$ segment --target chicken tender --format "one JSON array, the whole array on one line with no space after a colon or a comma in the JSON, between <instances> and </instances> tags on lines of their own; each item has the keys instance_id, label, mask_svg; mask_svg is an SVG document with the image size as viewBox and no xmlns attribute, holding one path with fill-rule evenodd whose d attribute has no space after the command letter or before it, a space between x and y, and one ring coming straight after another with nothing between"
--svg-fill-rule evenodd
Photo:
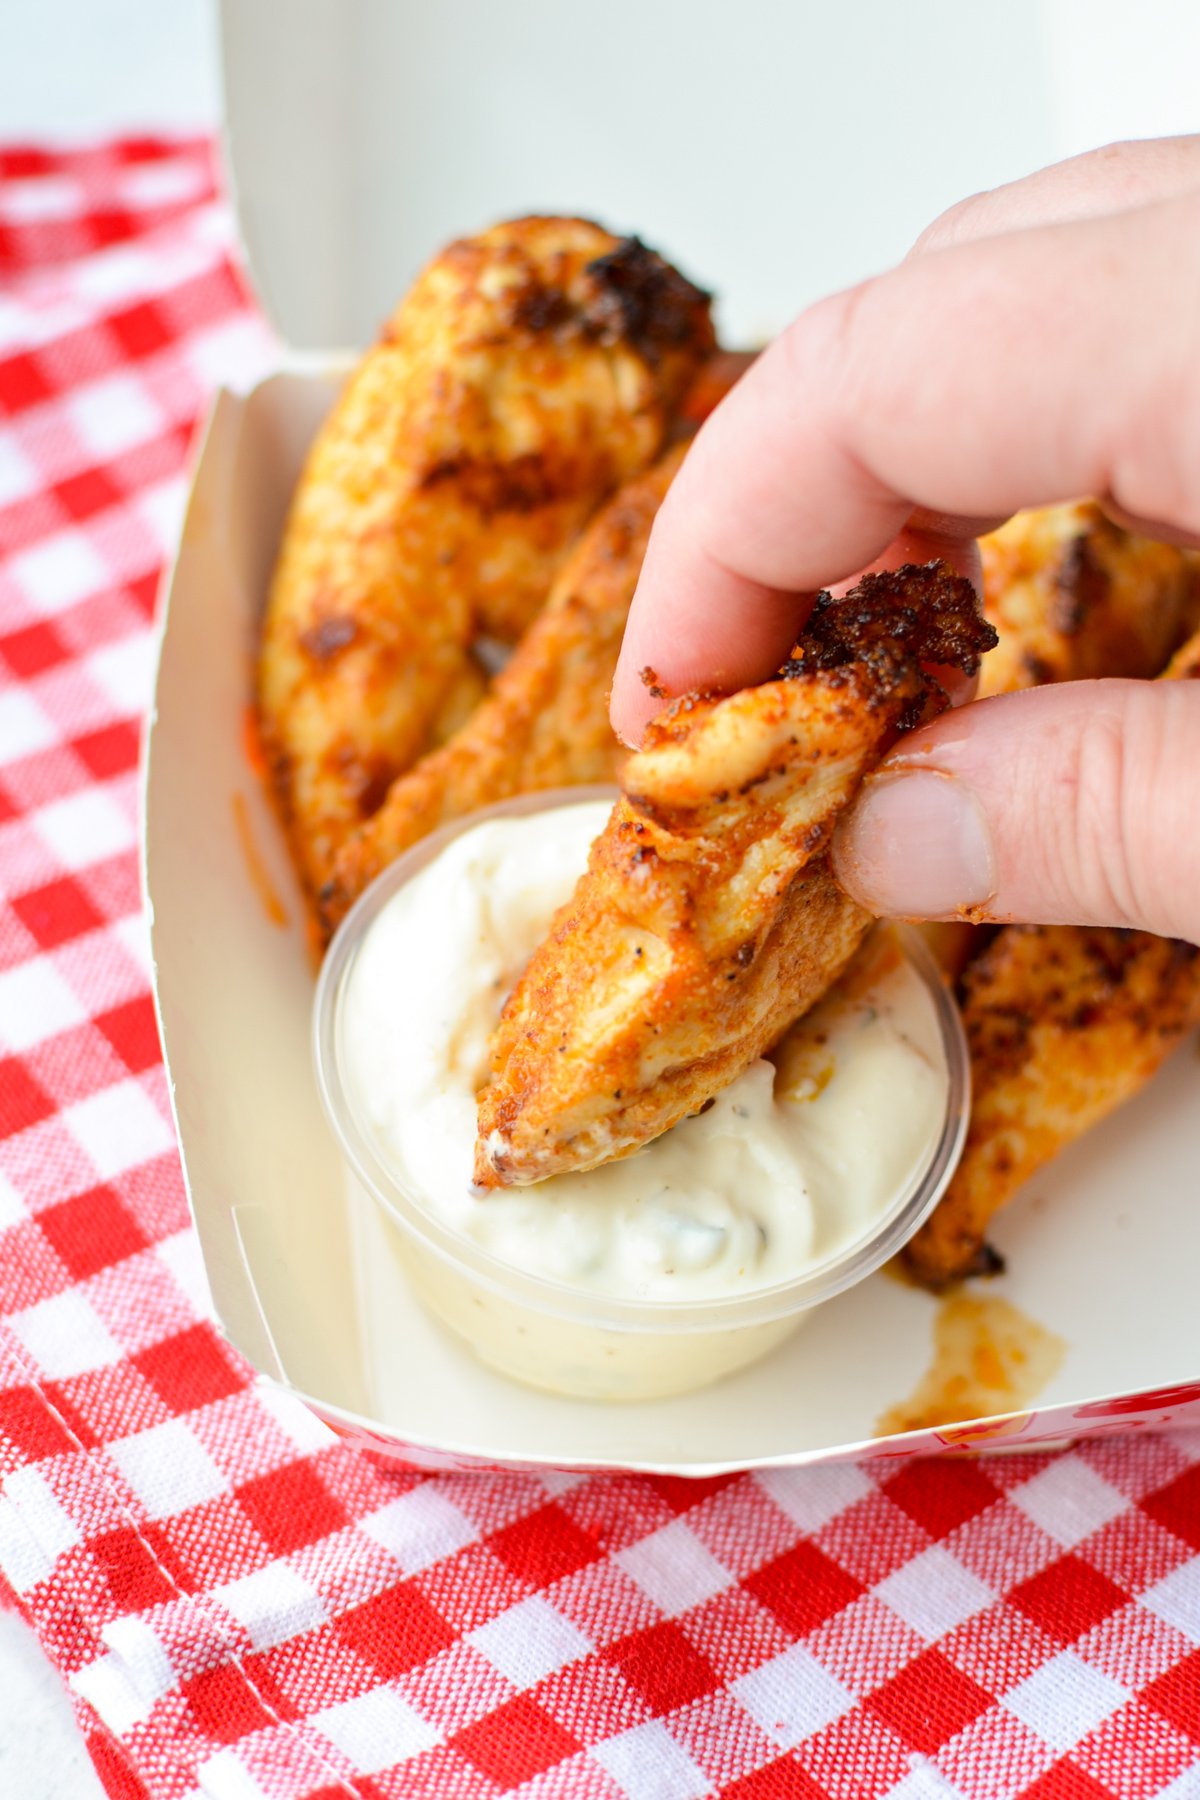
<instances>
[{"instance_id":1,"label":"chicken tender","mask_svg":"<svg viewBox=\"0 0 1200 1800\"><path fill-rule=\"evenodd\" d=\"M621 798L591 853L589 866L511 995L492 1041L492 1079L480 1095L475 1178L484 1186L521 1184L628 1155L700 1107L775 1042L843 970L872 921L835 883L826 853L836 819L899 732L946 705L945 696L923 661L974 669L996 635L979 617L971 584L934 565L866 578L843 599L820 596L800 646L776 679L727 697L687 695L650 726L645 747L624 765Z\"/></svg>"},{"instance_id":2,"label":"chicken tender","mask_svg":"<svg viewBox=\"0 0 1200 1800\"><path fill-rule=\"evenodd\" d=\"M685 452L681 445L612 498L586 532L556 582L549 601L495 681L489 695L444 747L424 757L394 783L379 811L346 841L337 857L334 877L320 898L321 922L330 933L361 891L391 861L429 832L469 811L521 793L569 785L613 781L628 754L609 724L607 700L627 615L655 515Z\"/></svg>"},{"instance_id":3,"label":"chicken tender","mask_svg":"<svg viewBox=\"0 0 1200 1800\"><path fill-rule=\"evenodd\" d=\"M1083 501L1020 513L981 542L986 615L1001 634L998 649L986 660L979 684L982 697L1064 680L1116 676L1147 678L1156 675L1188 627L1196 601L1195 557L1179 548L1129 533L1109 520L1095 501Z\"/></svg>"},{"instance_id":4,"label":"chicken tender","mask_svg":"<svg viewBox=\"0 0 1200 1800\"><path fill-rule=\"evenodd\" d=\"M916 1278L936 1289L1001 1266L984 1238L990 1220L1043 1164L1141 1088L1190 1027L1200 1022L1200 949L1142 932L1070 926L1010 926L1002 927L964 971L961 984L962 1011L970 1050L973 1098L968 1136L961 1161L935 1212L904 1250L905 1261ZM1161 679L1200 678L1199 632L1176 653Z\"/></svg>"},{"instance_id":5,"label":"chicken tender","mask_svg":"<svg viewBox=\"0 0 1200 1800\"><path fill-rule=\"evenodd\" d=\"M708 298L636 239L621 240L581 219L532 218L510 222L452 245L425 270L349 383L311 451L288 518L268 603L259 668L261 734L299 867L312 893L329 878L337 847L381 802L395 776L462 721L464 694L479 683L468 649L477 631L514 638L543 604L560 564L585 521L610 490L648 466L663 448L676 408L714 344Z\"/></svg>"},{"instance_id":6,"label":"chicken tender","mask_svg":"<svg viewBox=\"0 0 1200 1800\"><path fill-rule=\"evenodd\" d=\"M1007 926L968 967L962 981L962 1008L970 1052L973 1094L969 1130L962 1159L940 1204L905 1249L904 1262L921 1283L937 1289L1002 1266L984 1239L991 1218L1040 1167L1141 1088L1200 1015L1200 949L1140 932L1065 926Z\"/></svg>"}]
</instances>

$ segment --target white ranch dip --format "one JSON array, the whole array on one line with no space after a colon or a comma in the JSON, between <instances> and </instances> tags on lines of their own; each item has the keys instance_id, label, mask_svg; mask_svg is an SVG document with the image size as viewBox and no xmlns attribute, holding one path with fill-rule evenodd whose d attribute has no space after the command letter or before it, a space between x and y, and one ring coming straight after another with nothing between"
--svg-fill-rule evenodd
<instances>
[{"instance_id":1,"label":"white ranch dip","mask_svg":"<svg viewBox=\"0 0 1200 1800\"><path fill-rule=\"evenodd\" d=\"M503 1002L557 907L568 898L611 806L594 800L481 824L459 836L387 901L359 947L342 1001L340 1048L345 1088L381 1159L430 1213L507 1264L593 1293L654 1302L747 1293L788 1281L867 1236L931 1155L945 1122L948 1076L934 1004L922 978L894 949L869 959L861 974L811 1013L778 1064L755 1063L704 1112L679 1125L636 1155L581 1175L562 1175L528 1187L480 1192L471 1183L477 1089L487 1077L487 1044Z\"/></svg>"}]
</instances>

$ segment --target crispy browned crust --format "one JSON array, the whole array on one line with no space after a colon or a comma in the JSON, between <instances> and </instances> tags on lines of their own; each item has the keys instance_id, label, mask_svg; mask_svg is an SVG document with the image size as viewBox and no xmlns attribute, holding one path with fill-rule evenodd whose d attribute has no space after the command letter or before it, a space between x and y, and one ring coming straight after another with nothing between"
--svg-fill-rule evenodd
<instances>
[{"instance_id":1,"label":"crispy browned crust","mask_svg":"<svg viewBox=\"0 0 1200 1800\"><path fill-rule=\"evenodd\" d=\"M322 923L330 933L365 886L387 865L426 834L469 811L522 793L575 784L614 781L628 753L611 730L607 703L626 618L656 512L685 453L682 445L664 456L653 469L621 489L588 528L558 578L546 607L528 630L486 698L442 748L426 756L394 783L379 811L344 843L336 858L334 877L320 896Z\"/></svg>"},{"instance_id":2,"label":"crispy browned crust","mask_svg":"<svg viewBox=\"0 0 1200 1800\"><path fill-rule=\"evenodd\" d=\"M840 973L872 921L834 882L826 853L836 818L900 730L946 701L921 659L973 668L995 636L979 617L970 584L933 565L868 577L840 601L821 595L804 640L777 679L725 698L693 694L675 703L649 729L645 748L627 761L621 796L570 902L560 910L505 1008L492 1045L492 1080L480 1096L476 1178L482 1185L521 1184L629 1154L701 1106L767 1049Z\"/></svg>"},{"instance_id":3,"label":"crispy browned crust","mask_svg":"<svg viewBox=\"0 0 1200 1800\"><path fill-rule=\"evenodd\" d=\"M1064 680L1118 676L1148 678L1157 674L1189 625L1197 602L1195 554L1128 532L1111 521L1093 500L1021 512L981 542L986 615L1000 632L999 648L985 660L979 694L986 696Z\"/></svg>"},{"instance_id":4,"label":"crispy browned crust","mask_svg":"<svg viewBox=\"0 0 1200 1800\"><path fill-rule=\"evenodd\" d=\"M985 653L995 649L998 633L983 620L968 584L945 564L936 562L863 577L853 589L838 598L825 591L817 596L799 645L779 673L786 678L857 664L875 672L884 693L906 676L917 661L952 666L971 676L979 672ZM921 693L931 693L937 684L928 676L922 678ZM915 713L901 721L901 730L917 722Z\"/></svg>"},{"instance_id":5,"label":"crispy browned crust","mask_svg":"<svg viewBox=\"0 0 1200 1800\"><path fill-rule=\"evenodd\" d=\"M635 239L620 240L587 221L530 217L453 244L427 267L351 380L312 448L289 514L269 598L258 673L262 739L300 869L311 892L328 880L336 848L382 801L393 778L463 717L463 694L476 680L468 649L477 630L515 637L539 609L576 534L606 494L656 458L672 426L675 409L714 344L707 297Z\"/></svg>"},{"instance_id":6,"label":"crispy browned crust","mask_svg":"<svg viewBox=\"0 0 1200 1800\"><path fill-rule=\"evenodd\" d=\"M973 1094L969 1132L962 1160L940 1205L903 1252L909 1270L935 1290L999 1266L984 1237L992 1217L1040 1167L1141 1088L1200 1015L1200 952L1194 946L1140 932L1064 926L1008 926L969 965L962 979L962 1007L970 1051Z\"/></svg>"}]
</instances>

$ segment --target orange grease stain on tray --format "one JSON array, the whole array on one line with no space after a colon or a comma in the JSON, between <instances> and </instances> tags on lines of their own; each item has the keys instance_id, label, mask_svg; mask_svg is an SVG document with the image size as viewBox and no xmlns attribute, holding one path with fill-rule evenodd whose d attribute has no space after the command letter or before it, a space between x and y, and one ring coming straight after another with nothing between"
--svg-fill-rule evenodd
<instances>
[{"instance_id":1,"label":"orange grease stain on tray","mask_svg":"<svg viewBox=\"0 0 1200 1800\"><path fill-rule=\"evenodd\" d=\"M876 1435L883 1436L1023 1410L1046 1386L1061 1367L1068 1346L1062 1338L1001 1297L957 1293L942 1301L934 1322L933 1359L908 1399L888 1409L876 1423Z\"/></svg>"},{"instance_id":2,"label":"orange grease stain on tray","mask_svg":"<svg viewBox=\"0 0 1200 1800\"><path fill-rule=\"evenodd\" d=\"M269 920L277 926L286 927L289 923L288 914L271 879L254 837L245 795L238 791L232 795L232 807L235 826L242 852L252 884Z\"/></svg>"}]
</instances>

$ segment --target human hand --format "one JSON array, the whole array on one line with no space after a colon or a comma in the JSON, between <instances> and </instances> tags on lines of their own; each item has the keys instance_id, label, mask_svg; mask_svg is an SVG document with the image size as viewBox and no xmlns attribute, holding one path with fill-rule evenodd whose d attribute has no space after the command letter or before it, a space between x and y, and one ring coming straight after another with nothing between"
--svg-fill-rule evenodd
<instances>
[{"instance_id":1,"label":"human hand","mask_svg":"<svg viewBox=\"0 0 1200 1800\"><path fill-rule=\"evenodd\" d=\"M975 536L1019 508L1096 494L1120 521L1155 536L1200 543L1200 137L1113 146L969 201L939 219L900 268L810 308L771 345L703 428L658 517L613 686L613 723L631 743L657 708L640 676L648 667L669 695L700 687L734 688L768 676L788 653L815 590L864 569L939 556L972 573ZM1107 681L1049 687L963 707L905 738L869 781L834 843L839 880L872 911L891 916L970 916L1127 925L1200 940L1200 685Z\"/></svg>"}]
</instances>

